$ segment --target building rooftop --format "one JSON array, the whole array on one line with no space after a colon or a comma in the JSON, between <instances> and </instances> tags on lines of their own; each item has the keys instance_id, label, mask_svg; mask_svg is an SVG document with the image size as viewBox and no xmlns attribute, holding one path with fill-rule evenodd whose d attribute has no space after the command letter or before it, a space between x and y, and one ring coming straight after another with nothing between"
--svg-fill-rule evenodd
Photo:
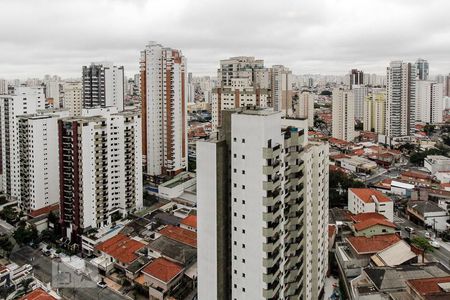
<instances>
[{"instance_id":1,"label":"building rooftop","mask_svg":"<svg viewBox=\"0 0 450 300\"><path fill-rule=\"evenodd\" d=\"M450 276L444 276L446 277L431 278L421 279L417 279L407 280L407 284L419 294L425 296L436 294L439 294L446 293L449 300L450 296Z\"/></svg>"},{"instance_id":2,"label":"building rooftop","mask_svg":"<svg viewBox=\"0 0 450 300\"><path fill-rule=\"evenodd\" d=\"M387 234L383 235L378 235L370 237L360 236L351 236L347 237L347 241L358 254L369 254L376 253L385 249L401 240L401 238L396 234Z\"/></svg>"},{"instance_id":3,"label":"building rooftop","mask_svg":"<svg viewBox=\"0 0 450 300\"><path fill-rule=\"evenodd\" d=\"M413 178L416 179L429 180L433 179L431 178L433 177L426 173L417 171L406 171L401 173L402 176Z\"/></svg>"},{"instance_id":4,"label":"building rooftop","mask_svg":"<svg viewBox=\"0 0 450 300\"><path fill-rule=\"evenodd\" d=\"M181 224L194 228L197 228L197 216L195 215L189 215L181 221Z\"/></svg>"},{"instance_id":5,"label":"building rooftop","mask_svg":"<svg viewBox=\"0 0 450 300\"><path fill-rule=\"evenodd\" d=\"M145 247L145 244L138 241L134 240L123 234L120 233L115 236L101 243L94 248L114 258L120 262L125 264L129 264L138 258L137 251Z\"/></svg>"},{"instance_id":6,"label":"building rooftop","mask_svg":"<svg viewBox=\"0 0 450 300\"><path fill-rule=\"evenodd\" d=\"M393 223L385 219L370 219L354 224L354 227L357 232L358 231L364 230L377 225L394 228L394 229L398 227Z\"/></svg>"},{"instance_id":7,"label":"building rooftop","mask_svg":"<svg viewBox=\"0 0 450 300\"><path fill-rule=\"evenodd\" d=\"M180 263L186 266L195 261L196 259L197 252L195 248L188 245L169 238L165 236L161 236L153 241L149 243L147 247L152 251L159 253L163 256Z\"/></svg>"},{"instance_id":8,"label":"building rooftop","mask_svg":"<svg viewBox=\"0 0 450 300\"><path fill-rule=\"evenodd\" d=\"M197 246L197 234L194 232L190 230L170 225L169 225L158 232L161 234L169 238L196 248Z\"/></svg>"},{"instance_id":9,"label":"building rooftop","mask_svg":"<svg viewBox=\"0 0 450 300\"><path fill-rule=\"evenodd\" d=\"M423 215L427 213L439 212L443 212L446 211L433 202L429 201L409 201L408 204L408 208L410 208L418 212Z\"/></svg>"},{"instance_id":10,"label":"building rooftop","mask_svg":"<svg viewBox=\"0 0 450 300\"><path fill-rule=\"evenodd\" d=\"M166 283L168 283L173 280L176 276L180 274L183 270L182 266L179 265L164 258L158 258L153 261L147 266L143 269L143 273L144 273Z\"/></svg>"},{"instance_id":11,"label":"building rooftop","mask_svg":"<svg viewBox=\"0 0 450 300\"><path fill-rule=\"evenodd\" d=\"M391 199L378 190L367 188L350 188L349 190L353 192L356 196L366 203L385 202L391 202Z\"/></svg>"},{"instance_id":12,"label":"building rooftop","mask_svg":"<svg viewBox=\"0 0 450 300\"><path fill-rule=\"evenodd\" d=\"M386 219L386 217L379 213L375 212L369 212L365 213L361 213L353 215L351 215L351 220L356 223L363 222L372 219L382 219L380 220Z\"/></svg>"},{"instance_id":13,"label":"building rooftop","mask_svg":"<svg viewBox=\"0 0 450 300\"><path fill-rule=\"evenodd\" d=\"M381 251L371 257L372 262L377 266L397 266L409 261L417 256L411 249L410 245L403 240L401 240L396 243Z\"/></svg>"},{"instance_id":14,"label":"building rooftop","mask_svg":"<svg viewBox=\"0 0 450 300\"><path fill-rule=\"evenodd\" d=\"M373 284L377 287L378 290L383 291L401 290L406 288L406 281L412 279L450 276L449 270L439 263L434 262L423 264L413 264L394 267L368 267L364 269L364 271Z\"/></svg>"},{"instance_id":15,"label":"building rooftop","mask_svg":"<svg viewBox=\"0 0 450 300\"><path fill-rule=\"evenodd\" d=\"M39 288L38 288L33 291L19 298L19 300L56 300L56 298L55 298L46 292L43 289Z\"/></svg>"}]
</instances>

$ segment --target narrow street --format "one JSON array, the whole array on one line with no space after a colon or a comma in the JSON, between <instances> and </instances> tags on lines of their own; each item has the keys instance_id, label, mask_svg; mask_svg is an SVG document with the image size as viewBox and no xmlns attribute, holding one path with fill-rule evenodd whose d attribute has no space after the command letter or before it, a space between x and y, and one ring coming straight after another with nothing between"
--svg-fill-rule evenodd
<instances>
[{"instance_id":1,"label":"narrow street","mask_svg":"<svg viewBox=\"0 0 450 300\"><path fill-rule=\"evenodd\" d=\"M129 299L127 296L120 295L108 288L101 288L96 285L96 283L86 276L76 274L75 272L71 272L71 281L83 283L74 288L65 288L59 289L59 293L63 298L68 299L98 300L102 299L107 300L120 300ZM37 279L46 284L52 282L52 276L57 276L57 274L52 274L52 260L48 257L44 256L38 249L34 249L30 247L26 246L11 253L11 260L20 265L29 264L33 266L33 274Z\"/></svg>"},{"instance_id":2,"label":"narrow street","mask_svg":"<svg viewBox=\"0 0 450 300\"><path fill-rule=\"evenodd\" d=\"M401 236L404 238L412 238L415 236L425 237L425 232L428 232L424 228L410 221L405 218L397 216L394 216L394 223L401 228ZM439 249L434 248L433 252L425 254L425 258L430 261L438 261L450 269L450 243L446 243L439 239L437 241L442 245ZM415 233L411 234L405 230L405 227L409 227L414 228Z\"/></svg>"}]
</instances>

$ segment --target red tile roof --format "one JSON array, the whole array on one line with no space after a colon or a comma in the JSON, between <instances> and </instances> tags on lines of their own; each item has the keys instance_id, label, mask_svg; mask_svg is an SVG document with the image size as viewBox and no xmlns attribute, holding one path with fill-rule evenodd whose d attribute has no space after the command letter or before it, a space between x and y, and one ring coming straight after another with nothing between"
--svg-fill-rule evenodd
<instances>
[{"instance_id":1,"label":"red tile roof","mask_svg":"<svg viewBox=\"0 0 450 300\"><path fill-rule=\"evenodd\" d=\"M39 288L38 288L33 291L21 297L19 300L56 300L56 298L55 298L46 292L43 289Z\"/></svg>"},{"instance_id":2,"label":"red tile roof","mask_svg":"<svg viewBox=\"0 0 450 300\"><path fill-rule=\"evenodd\" d=\"M389 221L382 215L378 213L374 212L370 212L368 213L363 213L357 214L352 216L352 220L355 222L354 227L356 231L364 230L371 227L376 225L380 225L393 228L397 228L395 224Z\"/></svg>"},{"instance_id":3,"label":"red tile roof","mask_svg":"<svg viewBox=\"0 0 450 300\"><path fill-rule=\"evenodd\" d=\"M195 215L190 215L179 222L182 224L193 228L197 228L197 216Z\"/></svg>"},{"instance_id":4,"label":"red tile roof","mask_svg":"<svg viewBox=\"0 0 450 300\"><path fill-rule=\"evenodd\" d=\"M156 259L143 269L143 273L144 273L166 283L170 282L173 279L184 269L179 265L164 258L161 257Z\"/></svg>"},{"instance_id":5,"label":"red tile roof","mask_svg":"<svg viewBox=\"0 0 450 300\"><path fill-rule=\"evenodd\" d=\"M450 276L446 276L448 277L429 278L423 279L418 279L408 280L407 283L416 291L421 295L426 295L444 292L438 284L443 283L450 283Z\"/></svg>"},{"instance_id":6,"label":"red tile roof","mask_svg":"<svg viewBox=\"0 0 450 300\"><path fill-rule=\"evenodd\" d=\"M117 234L117 235L101 243L95 247L95 250L101 251L114 258L120 262L125 264L129 264L138 258L136 252L146 246L144 244L135 240L131 239L127 236L123 234Z\"/></svg>"},{"instance_id":7,"label":"red tile roof","mask_svg":"<svg viewBox=\"0 0 450 300\"><path fill-rule=\"evenodd\" d=\"M33 218L46 214L50 213L52 211L57 211L59 208L59 204L55 204L53 205L47 206L37 210L31 210L29 214L28 215Z\"/></svg>"},{"instance_id":8,"label":"red tile roof","mask_svg":"<svg viewBox=\"0 0 450 300\"><path fill-rule=\"evenodd\" d=\"M373 197L374 197L380 202L389 202L392 200L391 199L378 190L366 188L353 188L349 189L351 191L359 198L364 202L367 203L374 203L374 201Z\"/></svg>"},{"instance_id":9,"label":"red tile roof","mask_svg":"<svg viewBox=\"0 0 450 300\"><path fill-rule=\"evenodd\" d=\"M432 177L431 176L427 174L422 172L406 171L401 173L402 176L413 178L427 180L431 180Z\"/></svg>"},{"instance_id":10,"label":"red tile roof","mask_svg":"<svg viewBox=\"0 0 450 300\"><path fill-rule=\"evenodd\" d=\"M170 225L168 225L168 226L159 231L159 233L169 238L196 248L197 246L197 235L195 232L182 228Z\"/></svg>"},{"instance_id":11,"label":"red tile roof","mask_svg":"<svg viewBox=\"0 0 450 300\"><path fill-rule=\"evenodd\" d=\"M366 221L372 219L379 219L381 220L386 219L384 215L374 212L369 212L367 213L362 213L356 214L351 216L351 219L356 223Z\"/></svg>"},{"instance_id":12,"label":"red tile roof","mask_svg":"<svg viewBox=\"0 0 450 300\"><path fill-rule=\"evenodd\" d=\"M396 228L396 225L393 223L385 219L378 219L375 218L371 219L354 224L354 227L356 231L360 231L374 226L379 225L387 227Z\"/></svg>"},{"instance_id":13,"label":"red tile roof","mask_svg":"<svg viewBox=\"0 0 450 300\"><path fill-rule=\"evenodd\" d=\"M370 238L362 236L352 236L346 238L349 243L358 254L370 254L379 252L396 243L402 239L396 234L387 234L385 235L379 235L370 237Z\"/></svg>"},{"instance_id":14,"label":"red tile roof","mask_svg":"<svg viewBox=\"0 0 450 300\"><path fill-rule=\"evenodd\" d=\"M328 225L328 237L330 238L334 236L336 232L336 226L332 225Z\"/></svg>"}]
</instances>

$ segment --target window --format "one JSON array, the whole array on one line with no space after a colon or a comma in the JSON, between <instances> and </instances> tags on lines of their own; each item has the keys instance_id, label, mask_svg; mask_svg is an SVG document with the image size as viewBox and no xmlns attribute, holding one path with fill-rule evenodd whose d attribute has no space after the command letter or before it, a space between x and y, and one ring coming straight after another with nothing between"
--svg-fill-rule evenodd
<instances>
[{"instance_id":1,"label":"window","mask_svg":"<svg viewBox=\"0 0 450 300\"><path fill-rule=\"evenodd\" d=\"M246 230L245 232L245 229L242 229L242 233L245 234Z\"/></svg>"},{"instance_id":2,"label":"window","mask_svg":"<svg viewBox=\"0 0 450 300\"><path fill-rule=\"evenodd\" d=\"M242 215L242 219L245 219L245 215Z\"/></svg>"},{"instance_id":3,"label":"window","mask_svg":"<svg viewBox=\"0 0 450 300\"><path fill-rule=\"evenodd\" d=\"M236 142L238 140L235 138L233 138L233 141Z\"/></svg>"},{"instance_id":4,"label":"window","mask_svg":"<svg viewBox=\"0 0 450 300\"><path fill-rule=\"evenodd\" d=\"M245 139L242 139L242 143L245 143Z\"/></svg>"},{"instance_id":5,"label":"window","mask_svg":"<svg viewBox=\"0 0 450 300\"><path fill-rule=\"evenodd\" d=\"M234 202L237 202L237 198L234 198Z\"/></svg>"},{"instance_id":6,"label":"window","mask_svg":"<svg viewBox=\"0 0 450 300\"><path fill-rule=\"evenodd\" d=\"M242 155L242 159L245 159L245 155Z\"/></svg>"},{"instance_id":7,"label":"window","mask_svg":"<svg viewBox=\"0 0 450 300\"><path fill-rule=\"evenodd\" d=\"M245 244L242 244L242 248L246 249L244 248L246 248Z\"/></svg>"},{"instance_id":8,"label":"window","mask_svg":"<svg viewBox=\"0 0 450 300\"><path fill-rule=\"evenodd\" d=\"M232 244L237 245L237 242L235 241L232 242L234 243Z\"/></svg>"},{"instance_id":9,"label":"window","mask_svg":"<svg viewBox=\"0 0 450 300\"><path fill-rule=\"evenodd\" d=\"M242 174L245 174L245 170L242 170Z\"/></svg>"},{"instance_id":10,"label":"window","mask_svg":"<svg viewBox=\"0 0 450 300\"><path fill-rule=\"evenodd\" d=\"M242 277L245 278L245 273L242 273Z\"/></svg>"},{"instance_id":11,"label":"window","mask_svg":"<svg viewBox=\"0 0 450 300\"><path fill-rule=\"evenodd\" d=\"M237 227L234 227L234 231L237 231Z\"/></svg>"},{"instance_id":12,"label":"window","mask_svg":"<svg viewBox=\"0 0 450 300\"><path fill-rule=\"evenodd\" d=\"M246 262L245 259L242 259L242 263L245 263Z\"/></svg>"},{"instance_id":13,"label":"window","mask_svg":"<svg viewBox=\"0 0 450 300\"><path fill-rule=\"evenodd\" d=\"M245 185L242 185L242 189L245 190Z\"/></svg>"},{"instance_id":14,"label":"window","mask_svg":"<svg viewBox=\"0 0 450 300\"><path fill-rule=\"evenodd\" d=\"M245 205L245 200L242 200L242 204Z\"/></svg>"},{"instance_id":15,"label":"window","mask_svg":"<svg viewBox=\"0 0 450 300\"><path fill-rule=\"evenodd\" d=\"M235 154L232 155L234 156L232 157L237 158L237 155Z\"/></svg>"},{"instance_id":16,"label":"window","mask_svg":"<svg viewBox=\"0 0 450 300\"><path fill-rule=\"evenodd\" d=\"M233 171L235 174L237 171L236 167Z\"/></svg>"}]
</instances>

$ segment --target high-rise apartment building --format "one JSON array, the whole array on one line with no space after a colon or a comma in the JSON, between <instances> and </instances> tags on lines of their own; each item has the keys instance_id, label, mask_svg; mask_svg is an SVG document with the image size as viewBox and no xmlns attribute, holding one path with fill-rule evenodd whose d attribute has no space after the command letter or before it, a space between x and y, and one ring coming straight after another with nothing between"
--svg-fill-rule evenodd
<instances>
[{"instance_id":1,"label":"high-rise apartment building","mask_svg":"<svg viewBox=\"0 0 450 300\"><path fill-rule=\"evenodd\" d=\"M8 84L7 80L3 79L0 79L0 95L7 94L8 94Z\"/></svg>"},{"instance_id":2,"label":"high-rise apartment building","mask_svg":"<svg viewBox=\"0 0 450 300\"><path fill-rule=\"evenodd\" d=\"M368 88L364 85L353 85L352 88L354 99L354 116L356 120L358 120L362 121L364 117L364 101L368 94Z\"/></svg>"},{"instance_id":3,"label":"high-rise apartment building","mask_svg":"<svg viewBox=\"0 0 450 300\"><path fill-rule=\"evenodd\" d=\"M274 65L270 70L270 79L271 100L272 106L275 111L280 111L284 112L286 116L290 116L293 110L292 107L292 98L293 94L292 83L292 73L289 69L284 66L280 65Z\"/></svg>"},{"instance_id":4,"label":"high-rise apartment building","mask_svg":"<svg viewBox=\"0 0 450 300\"><path fill-rule=\"evenodd\" d=\"M445 93L444 91L444 96L449 97L450 97L450 74L446 76L445 77L444 85Z\"/></svg>"},{"instance_id":5,"label":"high-rise apartment building","mask_svg":"<svg viewBox=\"0 0 450 300\"><path fill-rule=\"evenodd\" d=\"M82 97L82 86L81 82L65 82L63 85L63 107L69 110L71 116L80 116L82 111L83 106Z\"/></svg>"},{"instance_id":6,"label":"high-rise apartment building","mask_svg":"<svg viewBox=\"0 0 450 300\"><path fill-rule=\"evenodd\" d=\"M307 118L308 120L308 126L313 128L314 124L314 102L315 94L314 94L310 92L304 91L299 94L297 106L296 111L296 116L299 118Z\"/></svg>"},{"instance_id":7,"label":"high-rise apartment building","mask_svg":"<svg viewBox=\"0 0 450 300\"><path fill-rule=\"evenodd\" d=\"M280 65L275 65L270 68L264 67L264 61L253 57L239 56L220 61L220 67L218 71L219 86L212 90L212 122L215 128L221 124L221 115L223 110L248 106L271 107L276 111L281 111L290 116L293 112L292 102L293 90L293 85L292 72L284 66Z\"/></svg>"},{"instance_id":8,"label":"high-rise apartment building","mask_svg":"<svg viewBox=\"0 0 450 300\"><path fill-rule=\"evenodd\" d=\"M415 62L415 68L418 81L419 80L428 80L429 74L429 65L428 61L420 58Z\"/></svg>"},{"instance_id":9,"label":"high-rise apartment building","mask_svg":"<svg viewBox=\"0 0 450 300\"><path fill-rule=\"evenodd\" d=\"M143 203L142 196L143 192L142 185L141 126L140 113L136 111L128 111L118 112L116 107L88 109L83 111L84 116L64 118L58 121L59 131L60 202L60 215L64 235L76 242L80 242L79 236L83 231L93 228L99 228L110 225L115 215L121 217L132 211L142 208Z\"/></svg>"},{"instance_id":10,"label":"high-rise apartment building","mask_svg":"<svg viewBox=\"0 0 450 300\"><path fill-rule=\"evenodd\" d=\"M282 119L282 113L255 107L223 111L223 122L217 137L211 140L197 143L198 249L198 295L200 300L209 299L319 299L323 292L327 263L328 178L328 144L308 143L307 138L308 126L306 120Z\"/></svg>"},{"instance_id":11,"label":"high-rise apartment building","mask_svg":"<svg viewBox=\"0 0 450 300\"><path fill-rule=\"evenodd\" d=\"M82 94L83 104L83 108L109 107L113 106L118 108L119 112L124 109L124 70L123 66L116 66L111 63L104 62L102 63L93 63L89 66L83 66L82 73L82 78L83 90Z\"/></svg>"},{"instance_id":12,"label":"high-rise apartment building","mask_svg":"<svg viewBox=\"0 0 450 300\"><path fill-rule=\"evenodd\" d=\"M443 84L431 81L421 80L416 80L416 101L415 105L416 115L416 120L422 122L431 124L438 123L442 122L443 118Z\"/></svg>"},{"instance_id":13,"label":"high-rise apartment building","mask_svg":"<svg viewBox=\"0 0 450 300\"><path fill-rule=\"evenodd\" d=\"M398 137L412 135L414 134L415 124L415 116L416 86L416 73L415 66L410 63L405 63L401 61L392 61L387 69L387 85L386 122L385 130L388 137Z\"/></svg>"},{"instance_id":14,"label":"high-rise apartment building","mask_svg":"<svg viewBox=\"0 0 450 300\"><path fill-rule=\"evenodd\" d=\"M375 132L379 134L385 134L386 100L386 93L383 91L374 91L367 96L364 102L364 114L363 127L364 131L370 131Z\"/></svg>"},{"instance_id":15,"label":"high-rise apartment building","mask_svg":"<svg viewBox=\"0 0 450 300\"><path fill-rule=\"evenodd\" d=\"M340 88L333 89L332 100L332 137L343 140L348 141L353 141L355 137L355 132L354 125L355 127L354 110L354 96L353 91Z\"/></svg>"},{"instance_id":16,"label":"high-rise apartment building","mask_svg":"<svg viewBox=\"0 0 450 300\"><path fill-rule=\"evenodd\" d=\"M349 85L351 90L353 86L354 85L364 85L364 75L363 71L355 69L352 69L349 74Z\"/></svg>"},{"instance_id":17,"label":"high-rise apartment building","mask_svg":"<svg viewBox=\"0 0 450 300\"><path fill-rule=\"evenodd\" d=\"M2 159L1 159L3 179L3 189L8 199L20 201L21 182L20 157L18 151L21 140L19 139L18 116L29 114L33 114L45 108L45 96L42 88L34 87L15 87L13 92L8 95L0 95L0 116L1 138L1 149Z\"/></svg>"},{"instance_id":18,"label":"high-rise apartment building","mask_svg":"<svg viewBox=\"0 0 450 300\"><path fill-rule=\"evenodd\" d=\"M187 120L186 116L187 110L187 72L186 59L179 50L164 47L151 41L141 53L140 63L142 126L143 155L146 167L146 173L153 176L164 174L174 175L184 170L187 165Z\"/></svg>"},{"instance_id":19,"label":"high-rise apartment building","mask_svg":"<svg viewBox=\"0 0 450 300\"><path fill-rule=\"evenodd\" d=\"M53 110L47 110L39 111L35 114L22 115L17 117L18 123L18 130L19 148L14 152L19 156L20 174L20 197L19 206L21 211L32 215L42 209L59 203L60 190L59 187L59 160L57 159L59 155L58 130L58 118L69 117L69 111L57 109Z\"/></svg>"},{"instance_id":20,"label":"high-rise apartment building","mask_svg":"<svg viewBox=\"0 0 450 300\"><path fill-rule=\"evenodd\" d=\"M53 108L57 109L60 108L60 82L58 81L50 80L45 83L46 108Z\"/></svg>"}]
</instances>

